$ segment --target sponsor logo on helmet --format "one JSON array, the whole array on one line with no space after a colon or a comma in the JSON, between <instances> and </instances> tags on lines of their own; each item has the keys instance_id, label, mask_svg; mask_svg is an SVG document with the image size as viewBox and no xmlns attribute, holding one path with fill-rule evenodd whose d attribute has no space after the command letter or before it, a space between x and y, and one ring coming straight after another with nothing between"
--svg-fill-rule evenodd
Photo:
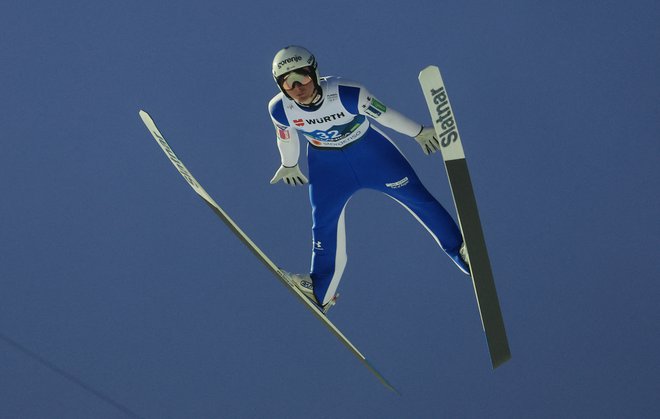
<instances>
[{"instance_id":1,"label":"sponsor logo on helmet","mask_svg":"<svg viewBox=\"0 0 660 419\"><path fill-rule=\"evenodd\" d=\"M300 56L294 56L281 61L277 64L277 68L280 69L285 65L293 63L297 63L297 62L302 60L303 58Z\"/></svg>"}]
</instances>

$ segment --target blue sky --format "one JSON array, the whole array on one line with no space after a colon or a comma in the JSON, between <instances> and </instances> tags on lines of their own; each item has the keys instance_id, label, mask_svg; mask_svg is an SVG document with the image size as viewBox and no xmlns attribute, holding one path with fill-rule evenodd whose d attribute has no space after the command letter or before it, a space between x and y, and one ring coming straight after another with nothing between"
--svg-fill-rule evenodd
<instances>
[{"instance_id":1,"label":"blue sky","mask_svg":"<svg viewBox=\"0 0 660 419\"><path fill-rule=\"evenodd\" d=\"M289 418L584 417L658 417L658 348L659 206L660 58L660 6L654 1L501 1L352 2L340 0L332 2L153 2L11 1L0 4L0 145L2 149L0 231L0 417L149 418L285 417ZM416 75L430 63L441 67L467 154L513 355L512 361L493 372L471 286L407 211L377 192L362 191L351 200L346 213L349 260L332 319L403 394L389 393L290 295L197 197L172 167L138 118L138 109L147 109L194 176L270 257L286 269L303 272L309 267L311 227L307 189L267 183L280 163L266 104L277 91L270 74L271 58L281 46L302 43L316 53L322 75L339 75L362 82L386 104L423 123L430 121ZM431 192L454 212L440 156L425 157L413 140L391 133Z\"/></svg>"}]
</instances>

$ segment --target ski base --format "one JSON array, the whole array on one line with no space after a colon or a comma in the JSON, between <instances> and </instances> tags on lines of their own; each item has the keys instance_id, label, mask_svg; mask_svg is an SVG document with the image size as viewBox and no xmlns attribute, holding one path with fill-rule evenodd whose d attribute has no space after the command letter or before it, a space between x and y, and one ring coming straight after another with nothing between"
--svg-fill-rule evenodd
<instances>
[{"instance_id":1,"label":"ski base","mask_svg":"<svg viewBox=\"0 0 660 419\"><path fill-rule=\"evenodd\" d=\"M489 350L492 366L496 368L510 359L511 355L487 250L472 184L458 129L441 74L437 66L429 66L420 72L419 79L434 125L437 137L441 144L441 151L452 193L461 230L470 260L471 275L478 307Z\"/></svg>"},{"instance_id":2,"label":"ski base","mask_svg":"<svg viewBox=\"0 0 660 419\"><path fill-rule=\"evenodd\" d=\"M511 355L490 262L470 178L466 160L460 159L446 162L448 175L453 193L455 197L455 203L459 214L461 227L470 259L470 269L483 328L487 341L493 368L496 368L510 359Z\"/></svg>"}]
</instances>

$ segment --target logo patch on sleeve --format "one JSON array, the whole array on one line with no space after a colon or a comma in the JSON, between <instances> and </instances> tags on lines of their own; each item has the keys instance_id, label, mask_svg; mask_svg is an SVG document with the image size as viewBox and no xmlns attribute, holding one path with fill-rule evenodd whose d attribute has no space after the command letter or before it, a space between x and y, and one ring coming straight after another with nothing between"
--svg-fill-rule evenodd
<instances>
[{"instance_id":1,"label":"logo patch on sleeve","mask_svg":"<svg viewBox=\"0 0 660 419\"><path fill-rule=\"evenodd\" d=\"M290 135L288 131L286 129L278 128L277 134L279 139L282 140L288 140L290 139Z\"/></svg>"},{"instance_id":2,"label":"logo patch on sleeve","mask_svg":"<svg viewBox=\"0 0 660 419\"><path fill-rule=\"evenodd\" d=\"M372 106L381 112L386 112L386 106L373 97L371 100L371 106Z\"/></svg>"},{"instance_id":3,"label":"logo patch on sleeve","mask_svg":"<svg viewBox=\"0 0 660 419\"><path fill-rule=\"evenodd\" d=\"M380 117L383 113L385 113L387 109L385 105L377 100L377 99L370 96L366 98L368 102L362 106L365 110L364 112L368 115L372 117L376 118Z\"/></svg>"}]
</instances>

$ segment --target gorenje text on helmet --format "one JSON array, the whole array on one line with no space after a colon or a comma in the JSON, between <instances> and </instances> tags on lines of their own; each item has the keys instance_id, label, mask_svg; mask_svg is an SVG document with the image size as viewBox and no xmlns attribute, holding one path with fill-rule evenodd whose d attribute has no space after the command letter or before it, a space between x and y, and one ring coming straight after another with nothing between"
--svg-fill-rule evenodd
<instances>
[{"instance_id":1,"label":"gorenje text on helmet","mask_svg":"<svg viewBox=\"0 0 660 419\"><path fill-rule=\"evenodd\" d=\"M287 64L289 64L293 62L297 62L303 59L302 58L301 56L294 56L296 57L291 57L284 60L278 63L278 69Z\"/></svg>"}]
</instances>

